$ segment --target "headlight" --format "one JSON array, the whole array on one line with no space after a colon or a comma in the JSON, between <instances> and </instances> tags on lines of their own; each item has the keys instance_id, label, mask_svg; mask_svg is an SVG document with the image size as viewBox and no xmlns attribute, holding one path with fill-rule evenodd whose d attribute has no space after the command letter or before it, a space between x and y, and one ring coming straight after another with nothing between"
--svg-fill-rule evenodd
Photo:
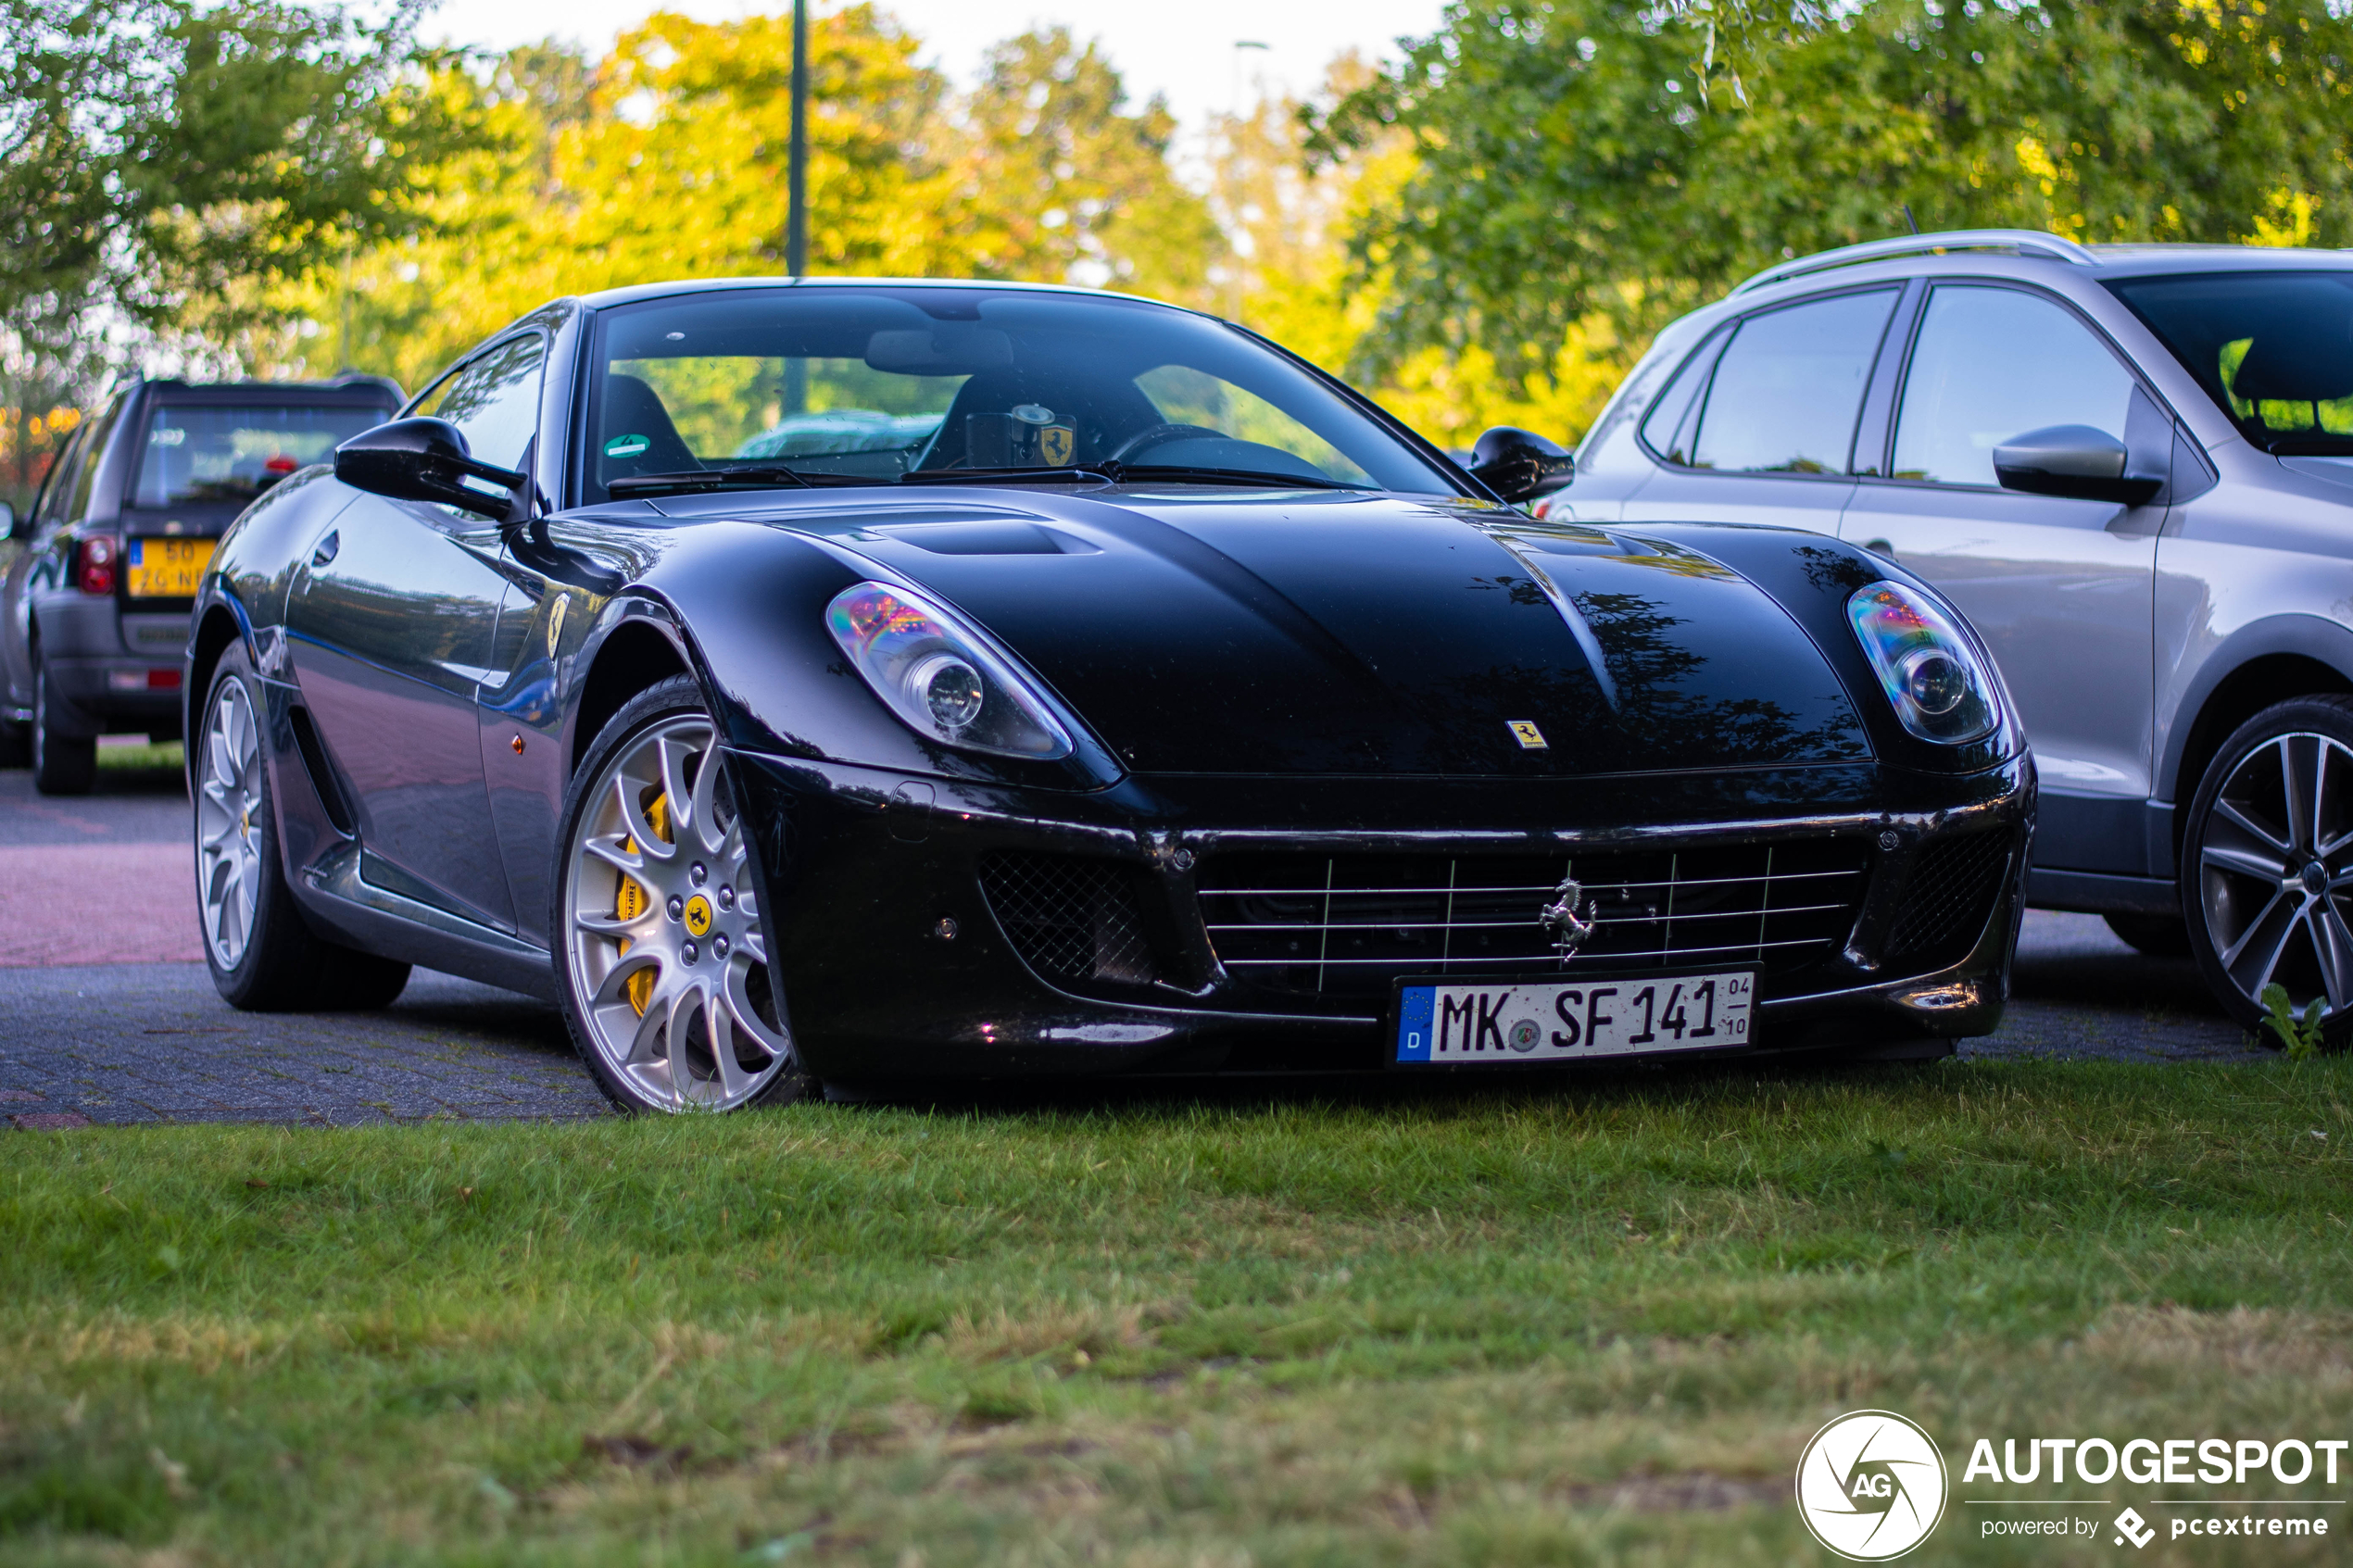
<instances>
[{"instance_id":1,"label":"headlight","mask_svg":"<svg viewBox=\"0 0 2353 1568\"><path fill-rule=\"evenodd\" d=\"M905 590L868 582L843 591L828 606L827 621L832 634L863 679L919 734L962 749L1049 760L1068 757L1074 748L1069 734L1040 698L975 635L930 603Z\"/></svg>"},{"instance_id":2,"label":"headlight","mask_svg":"<svg viewBox=\"0 0 2353 1568\"><path fill-rule=\"evenodd\" d=\"M1933 743L1958 744L1979 739L1993 730L1998 721L1993 682L1971 645L1939 605L1919 591L1883 580L1856 592L1847 602L1848 617L1901 722L1911 734Z\"/></svg>"}]
</instances>

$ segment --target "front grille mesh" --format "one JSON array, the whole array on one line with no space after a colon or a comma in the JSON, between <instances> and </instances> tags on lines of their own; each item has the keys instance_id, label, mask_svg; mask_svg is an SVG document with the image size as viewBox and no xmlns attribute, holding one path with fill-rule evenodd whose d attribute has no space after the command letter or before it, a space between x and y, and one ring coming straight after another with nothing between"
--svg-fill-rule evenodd
<instances>
[{"instance_id":1,"label":"front grille mesh","mask_svg":"<svg viewBox=\"0 0 2353 1568\"><path fill-rule=\"evenodd\" d=\"M1538 917L1566 878L1575 877L1598 922L1568 969L1756 964L1768 996L1789 990L1798 975L1840 949L1853 927L1868 878L1869 850L1859 839L1829 838L1772 844L1554 856L1234 855L1205 859L1200 883L1201 910L1226 971L1246 985L1295 993L1363 995L1384 992L1399 977L1496 976L1560 969L1562 956Z\"/></svg>"},{"instance_id":2,"label":"front grille mesh","mask_svg":"<svg viewBox=\"0 0 2353 1568\"><path fill-rule=\"evenodd\" d=\"M1157 977L1151 946L1145 934L1131 872L1121 864L1093 858L1028 853L994 853L981 859L980 881L993 914L1021 957L1042 976L1064 983L1104 982L1148 985Z\"/></svg>"},{"instance_id":3,"label":"front grille mesh","mask_svg":"<svg viewBox=\"0 0 2353 1568\"><path fill-rule=\"evenodd\" d=\"M1923 850L1906 884L1903 904L1887 942L1886 960L1931 969L1959 960L1982 931L2009 859L2010 835L2007 830L1978 832L1932 843Z\"/></svg>"}]
</instances>

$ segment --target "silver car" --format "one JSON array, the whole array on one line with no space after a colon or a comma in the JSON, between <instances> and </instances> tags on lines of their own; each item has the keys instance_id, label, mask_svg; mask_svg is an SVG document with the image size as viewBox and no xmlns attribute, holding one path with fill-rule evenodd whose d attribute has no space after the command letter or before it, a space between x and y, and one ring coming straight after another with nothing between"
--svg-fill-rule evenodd
<instances>
[{"instance_id":1,"label":"silver car","mask_svg":"<svg viewBox=\"0 0 2353 1568\"><path fill-rule=\"evenodd\" d=\"M2222 1004L2252 1028L2271 985L2353 1026L2353 255L2184 245L2082 246L2045 233L1978 230L1879 242L1784 262L1667 329L1617 392L1579 452L1576 481L1544 505L1549 517L1602 522L1701 518L1814 530L1884 554L1944 590L1991 644L2028 730L2042 789L2028 899L2038 908L2095 911L2143 951L2195 954Z\"/></svg>"}]
</instances>

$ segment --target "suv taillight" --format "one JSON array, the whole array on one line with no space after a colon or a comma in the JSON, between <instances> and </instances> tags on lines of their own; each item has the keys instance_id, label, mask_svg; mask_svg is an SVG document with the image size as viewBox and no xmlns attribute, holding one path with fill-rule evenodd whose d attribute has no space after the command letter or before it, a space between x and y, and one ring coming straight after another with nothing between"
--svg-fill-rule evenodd
<instances>
[{"instance_id":1,"label":"suv taillight","mask_svg":"<svg viewBox=\"0 0 2353 1568\"><path fill-rule=\"evenodd\" d=\"M82 593L96 596L111 596L115 588L120 545L113 535L98 534L84 538L78 545L75 557L74 579Z\"/></svg>"}]
</instances>

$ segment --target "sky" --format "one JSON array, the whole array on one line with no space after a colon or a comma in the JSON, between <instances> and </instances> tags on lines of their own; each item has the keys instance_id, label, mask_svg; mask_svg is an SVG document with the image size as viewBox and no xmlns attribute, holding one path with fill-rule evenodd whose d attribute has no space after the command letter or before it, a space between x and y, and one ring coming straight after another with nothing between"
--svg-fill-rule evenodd
<instances>
[{"instance_id":1,"label":"sky","mask_svg":"<svg viewBox=\"0 0 2353 1568\"><path fill-rule=\"evenodd\" d=\"M1258 91L1306 93L1318 84L1330 59L1351 46L1370 57L1393 55L1398 35L1428 35L1439 24L1443 0L880 0L923 44L922 58L942 69L962 86L975 81L986 47L1037 25L1068 24L1076 37L1099 39L1139 104L1155 91L1164 94L1187 130L1199 132L1209 115L1244 107ZM652 0L444 0L421 30L429 41L501 48L554 37L602 52L620 31L657 7ZM672 0L665 7L709 22L788 9L790 0ZM1265 49L1236 49L1242 41L1266 44ZM828 0L812 0L816 10L834 9Z\"/></svg>"}]
</instances>

